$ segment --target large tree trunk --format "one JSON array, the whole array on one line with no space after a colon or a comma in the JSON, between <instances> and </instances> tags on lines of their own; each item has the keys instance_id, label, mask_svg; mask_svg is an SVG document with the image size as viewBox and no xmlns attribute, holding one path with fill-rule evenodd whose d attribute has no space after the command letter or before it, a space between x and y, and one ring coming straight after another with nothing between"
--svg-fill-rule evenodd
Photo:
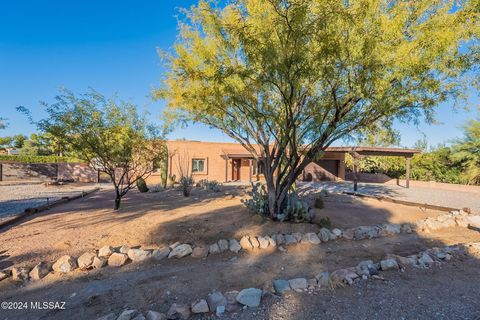
<instances>
[{"instance_id":1,"label":"large tree trunk","mask_svg":"<svg viewBox=\"0 0 480 320\"><path fill-rule=\"evenodd\" d=\"M119 188L116 185L115 187L116 195L115 199L114 210L118 210L120 208L121 200L121 196Z\"/></svg>"}]
</instances>

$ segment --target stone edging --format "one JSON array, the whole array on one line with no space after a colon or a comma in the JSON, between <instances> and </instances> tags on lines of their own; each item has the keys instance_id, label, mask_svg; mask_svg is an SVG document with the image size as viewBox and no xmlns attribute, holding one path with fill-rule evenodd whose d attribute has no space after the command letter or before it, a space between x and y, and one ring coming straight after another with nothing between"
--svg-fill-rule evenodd
<instances>
[{"instance_id":1,"label":"stone edging","mask_svg":"<svg viewBox=\"0 0 480 320\"><path fill-rule=\"evenodd\" d=\"M96 320L137 320L188 319L194 314L201 314L214 313L219 316L226 312L238 311L242 309L258 307L261 303L262 297L272 294L281 295L289 291L312 293L322 289L332 289L352 284L356 281L374 279L384 280L380 273L385 271L398 270L405 271L405 267L420 268L428 268L438 266L449 261L454 257L469 254L479 255L480 251L480 243L467 243L440 248L436 247L416 254L405 257L394 255L389 255L383 260L376 263L371 260L362 261L354 267L336 270L332 272L323 271L311 278L296 278L287 280L277 279L265 285L262 289L256 288L248 288L238 291L229 291L224 294L218 291L214 291L205 298L195 300L190 305L173 303L166 314L150 310L144 315L135 309L128 309L121 312L118 317L112 312Z\"/></svg>"}]
</instances>

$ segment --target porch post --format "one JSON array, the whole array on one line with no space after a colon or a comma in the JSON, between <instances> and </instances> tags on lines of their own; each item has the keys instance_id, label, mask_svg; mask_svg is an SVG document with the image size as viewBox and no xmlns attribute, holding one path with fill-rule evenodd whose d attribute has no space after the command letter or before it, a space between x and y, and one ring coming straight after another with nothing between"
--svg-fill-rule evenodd
<instances>
[{"instance_id":1,"label":"porch post","mask_svg":"<svg viewBox=\"0 0 480 320\"><path fill-rule=\"evenodd\" d=\"M227 156L225 156L225 182L228 182L228 165L229 157Z\"/></svg>"},{"instance_id":2,"label":"porch post","mask_svg":"<svg viewBox=\"0 0 480 320\"><path fill-rule=\"evenodd\" d=\"M410 162L411 158L409 157L404 158L406 159L406 188L409 188L410 174Z\"/></svg>"},{"instance_id":3,"label":"porch post","mask_svg":"<svg viewBox=\"0 0 480 320\"><path fill-rule=\"evenodd\" d=\"M252 159L249 159L249 169L250 167L249 174L249 182L252 182L252 172L253 170Z\"/></svg>"},{"instance_id":4,"label":"porch post","mask_svg":"<svg viewBox=\"0 0 480 320\"><path fill-rule=\"evenodd\" d=\"M354 156L353 174L354 176L354 192L356 192L358 188L357 183L358 185L358 157Z\"/></svg>"}]
</instances>

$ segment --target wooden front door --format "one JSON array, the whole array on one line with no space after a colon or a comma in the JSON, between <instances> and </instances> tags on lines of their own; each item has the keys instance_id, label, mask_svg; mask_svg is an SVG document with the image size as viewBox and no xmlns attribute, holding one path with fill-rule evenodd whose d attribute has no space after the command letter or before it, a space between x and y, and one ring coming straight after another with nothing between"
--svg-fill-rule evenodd
<instances>
[{"instance_id":1,"label":"wooden front door","mask_svg":"<svg viewBox=\"0 0 480 320\"><path fill-rule=\"evenodd\" d=\"M235 181L239 181L240 179L240 173L241 163L241 159L232 159L232 180Z\"/></svg>"}]
</instances>

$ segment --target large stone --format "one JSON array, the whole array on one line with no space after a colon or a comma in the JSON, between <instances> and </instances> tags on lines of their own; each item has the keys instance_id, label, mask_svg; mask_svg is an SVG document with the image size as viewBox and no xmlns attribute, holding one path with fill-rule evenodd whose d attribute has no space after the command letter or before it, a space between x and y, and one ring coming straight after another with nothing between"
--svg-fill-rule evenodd
<instances>
[{"instance_id":1,"label":"large stone","mask_svg":"<svg viewBox=\"0 0 480 320\"><path fill-rule=\"evenodd\" d=\"M385 271L389 270L393 270L398 269L398 264L395 259L391 258L383 260L380 262L380 266L381 270Z\"/></svg>"},{"instance_id":2,"label":"large stone","mask_svg":"<svg viewBox=\"0 0 480 320\"><path fill-rule=\"evenodd\" d=\"M97 320L116 320L117 318L116 314L114 313L110 313L108 314L96 319Z\"/></svg>"},{"instance_id":3,"label":"large stone","mask_svg":"<svg viewBox=\"0 0 480 320\"><path fill-rule=\"evenodd\" d=\"M229 242L229 249L231 252L238 253L242 248L240 244L237 240L233 239L230 239Z\"/></svg>"},{"instance_id":4,"label":"large stone","mask_svg":"<svg viewBox=\"0 0 480 320\"><path fill-rule=\"evenodd\" d=\"M129 249L130 251L130 247L126 245L122 245L119 249L118 252L121 253L129 255L128 254Z\"/></svg>"},{"instance_id":5,"label":"large stone","mask_svg":"<svg viewBox=\"0 0 480 320\"><path fill-rule=\"evenodd\" d=\"M331 233L335 235L336 237L340 237L342 235L342 231L340 229L336 228L332 229Z\"/></svg>"},{"instance_id":6,"label":"large stone","mask_svg":"<svg viewBox=\"0 0 480 320\"><path fill-rule=\"evenodd\" d=\"M210 249L206 246L198 246L193 249L191 256L195 258L203 258L207 257L209 250Z\"/></svg>"},{"instance_id":7,"label":"large stone","mask_svg":"<svg viewBox=\"0 0 480 320\"><path fill-rule=\"evenodd\" d=\"M296 278L294 279L290 279L289 282L290 288L295 291L300 292L304 291L304 289L307 289L307 280L304 278Z\"/></svg>"},{"instance_id":8,"label":"large stone","mask_svg":"<svg viewBox=\"0 0 480 320\"><path fill-rule=\"evenodd\" d=\"M347 284L351 285L355 279L359 277L359 275L353 271L347 268L348 269L342 269L336 270L330 274L329 281L329 286L332 287L342 286L343 284Z\"/></svg>"},{"instance_id":9,"label":"large stone","mask_svg":"<svg viewBox=\"0 0 480 320\"><path fill-rule=\"evenodd\" d=\"M257 238L259 243L259 248L263 249L268 247L269 246L269 242L268 238L264 237L261 237L261 236Z\"/></svg>"},{"instance_id":10,"label":"large stone","mask_svg":"<svg viewBox=\"0 0 480 320\"><path fill-rule=\"evenodd\" d=\"M353 240L354 236L354 229L350 228L351 229L347 229L342 232L342 237L347 240Z\"/></svg>"},{"instance_id":11,"label":"large stone","mask_svg":"<svg viewBox=\"0 0 480 320\"><path fill-rule=\"evenodd\" d=\"M314 244L316 245L321 243L320 239L319 238L316 234L312 232L313 233L308 233L304 234L304 235L301 242L304 243Z\"/></svg>"},{"instance_id":12,"label":"large stone","mask_svg":"<svg viewBox=\"0 0 480 320\"><path fill-rule=\"evenodd\" d=\"M273 286L276 293L282 294L287 291L291 290L290 286L289 281L281 279L271 281L273 282Z\"/></svg>"},{"instance_id":13,"label":"large stone","mask_svg":"<svg viewBox=\"0 0 480 320\"><path fill-rule=\"evenodd\" d=\"M416 257L417 256L409 256L407 257L397 256L398 261L402 266L406 266L417 267L418 265L418 261Z\"/></svg>"},{"instance_id":14,"label":"large stone","mask_svg":"<svg viewBox=\"0 0 480 320\"><path fill-rule=\"evenodd\" d=\"M174 303L173 303L167 313L167 319L181 319L185 320L189 318L191 314L190 309L188 305L182 305Z\"/></svg>"},{"instance_id":15,"label":"large stone","mask_svg":"<svg viewBox=\"0 0 480 320\"><path fill-rule=\"evenodd\" d=\"M47 263L45 262L40 262L30 271L29 275L32 280L39 280L45 277L49 272L49 267Z\"/></svg>"},{"instance_id":16,"label":"large stone","mask_svg":"<svg viewBox=\"0 0 480 320\"><path fill-rule=\"evenodd\" d=\"M78 266L81 269L85 269L89 268L92 264L93 263L93 259L96 257L96 253L94 252L86 252L80 256L77 260Z\"/></svg>"},{"instance_id":17,"label":"large stone","mask_svg":"<svg viewBox=\"0 0 480 320\"><path fill-rule=\"evenodd\" d=\"M278 246L285 244L286 241L284 235L282 234L277 234L273 236L273 238Z\"/></svg>"},{"instance_id":18,"label":"large stone","mask_svg":"<svg viewBox=\"0 0 480 320\"><path fill-rule=\"evenodd\" d=\"M170 254L171 250L169 247L164 247L162 248L161 248L153 250L152 254L152 258L157 261L159 261L165 258Z\"/></svg>"},{"instance_id":19,"label":"large stone","mask_svg":"<svg viewBox=\"0 0 480 320\"><path fill-rule=\"evenodd\" d=\"M353 229L354 237L355 241L356 240L370 239L378 237L379 230L380 229L374 226L360 226Z\"/></svg>"},{"instance_id":20,"label":"large stone","mask_svg":"<svg viewBox=\"0 0 480 320\"><path fill-rule=\"evenodd\" d=\"M181 244L173 249L170 253L168 257L169 258L175 257L180 258L184 257L191 254L193 250L189 244Z\"/></svg>"},{"instance_id":21,"label":"large stone","mask_svg":"<svg viewBox=\"0 0 480 320\"><path fill-rule=\"evenodd\" d=\"M215 254L220 253L220 249L218 245L218 243L215 243L209 246L209 253L211 254Z\"/></svg>"},{"instance_id":22,"label":"large stone","mask_svg":"<svg viewBox=\"0 0 480 320\"><path fill-rule=\"evenodd\" d=\"M22 267L13 267L11 271L13 281L18 281L20 282L27 281L29 277L28 271L26 268Z\"/></svg>"},{"instance_id":23,"label":"large stone","mask_svg":"<svg viewBox=\"0 0 480 320\"><path fill-rule=\"evenodd\" d=\"M292 235L295 239L295 240L297 243L300 242L303 236L302 233L298 232L294 232L296 233L292 233Z\"/></svg>"},{"instance_id":24,"label":"large stone","mask_svg":"<svg viewBox=\"0 0 480 320\"><path fill-rule=\"evenodd\" d=\"M162 313L157 312L152 310L151 310L146 313L146 320L166 320L166 315Z\"/></svg>"},{"instance_id":25,"label":"large stone","mask_svg":"<svg viewBox=\"0 0 480 320\"><path fill-rule=\"evenodd\" d=\"M114 252L111 246L105 246L100 249L99 248L98 256L101 257L108 258Z\"/></svg>"},{"instance_id":26,"label":"large stone","mask_svg":"<svg viewBox=\"0 0 480 320\"><path fill-rule=\"evenodd\" d=\"M248 307L258 307L260 304L262 294L262 290L255 288L247 288L249 289L244 289L240 291L236 297L236 301Z\"/></svg>"},{"instance_id":27,"label":"large stone","mask_svg":"<svg viewBox=\"0 0 480 320\"><path fill-rule=\"evenodd\" d=\"M318 235L321 241L324 242L328 242L330 239L330 233L329 229L325 228L321 228L319 233Z\"/></svg>"},{"instance_id":28,"label":"large stone","mask_svg":"<svg viewBox=\"0 0 480 320\"><path fill-rule=\"evenodd\" d=\"M246 235L242 237L240 241L240 246L245 250L249 250L253 249L253 247L249 239L249 237L250 236Z\"/></svg>"},{"instance_id":29,"label":"large stone","mask_svg":"<svg viewBox=\"0 0 480 320\"><path fill-rule=\"evenodd\" d=\"M425 252L421 254L418 260L419 265L422 267L428 267L434 264L434 260L430 257L430 255Z\"/></svg>"},{"instance_id":30,"label":"large stone","mask_svg":"<svg viewBox=\"0 0 480 320\"><path fill-rule=\"evenodd\" d=\"M152 251L148 250L138 249L129 249L127 252L128 257L133 261L136 262L143 261L152 257Z\"/></svg>"},{"instance_id":31,"label":"large stone","mask_svg":"<svg viewBox=\"0 0 480 320\"><path fill-rule=\"evenodd\" d=\"M401 231L401 226L397 224L386 224L382 225L378 233L379 233L379 236L392 236L400 233Z\"/></svg>"},{"instance_id":32,"label":"large stone","mask_svg":"<svg viewBox=\"0 0 480 320\"><path fill-rule=\"evenodd\" d=\"M207 301L209 308L209 309L213 311L217 309L218 306L224 306L224 308L227 304L227 301L225 297L221 292L215 291L207 295Z\"/></svg>"},{"instance_id":33,"label":"large stone","mask_svg":"<svg viewBox=\"0 0 480 320\"><path fill-rule=\"evenodd\" d=\"M228 241L224 239L221 239L217 242L220 252L224 252L228 250L229 246Z\"/></svg>"},{"instance_id":34,"label":"large stone","mask_svg":"<svg viewBox=\"0 0 480 320\"><path fill-rule=\"evenodd\" d=\"M277 244L274 238L270 236L267 235L265 238L269 241L269 245L273 247L276 247Z\"/></svg>"},{"instance_id":35,"label":"large stone","mask_svg":"<svg viewBox=\"0 0 480 320\"><path fill-rule=\"evenodd\" d=\"M93 261L91 266L92 266L93 269L99 269L105 266L107 262L107 260L103 258L98 257L94 257Z\"/></svg>"},{"instance_id":36,"label":"large stone","mask_svg":"<svg viewBox=\"0 0 480 320\"><path fill-rule=\"evenodd\" d=\"M10 273L5 271L0 271L0 281L1 281L8 278L10 275Z\"/></svg>"},{"instance_id":37,"label":"large stone","mask_svg":"<svg viewBox=\"0 0 480 320\"><path fill-rule=\"evenodd\" d=\"M77 268L77 264L74 258L68 255L65 255L60 258L53 264L52 269L56 272L67 273L72 271Z\"/></svg>"},{"instance_id":38,"label":"large stone","mask_svg":"<svg viewBox=\"0 0 480 320\"><path fill-rule=\"evenodd\" d=\"M249 239L253 248L259 248L260 246L260 244L257 238L258 237L251 236Z\"/></svg>"},{"instance_id":39,"label":"large stone","mask_svg":"<svg viewBox=\"0 0 480 320\"><path fill-rule=\"evenodd\" d=\"M359 263L356 267L356 273L360 276L370 276L371 274L371 270L375 269L375 265L373 261L371 260L367 260Z\"/></svg>"},{"instance_id":40,"label":"large stone","mask_svg":"<svg viewBox=\"0 0 480 320\"><path fill-rule=\"evenodd\" d=\"M321 272L314 277L318 280L318 286L321 288L328 288L329 286L329 280L330 276L329 272L325 271L323 272Z\"/></svg>"},{"instance_id":41,"label":"large stone","mask_svg":"<svg viewBox=\"0 0 480 320\"><path fill-rule=\"evenodd\" d=\"M191 309L192 313L206 313L210 312L208 304L206 300L204 299L200 299L195 301L191 304Z\"/></svg>"},{"instance_id":42,"label":"large stone","mask_svg":"<svg viewBox=\"0 0 480 320\"><path fill-rule=\"evenodd\" d=\"M235 312L240 310L240 305L237 303L236 298L239 292L235 290L231 291L226 292L224 296L226 297L227 301L226 311L229 312Z\"/></svg>"},{"instance_id":43,"label":"large stone","mask_svg":"<svg viewBox=\"0 0 480 320\"><path fill-rule=\"evenodd\" d=\"M118 320L130 320L135 318L139 313L137 310L133 309L127 309L122 312L117 319Z\"/></svg>"},{"instance_id":44,"label":"large stone","mask_svg":"<svg viewBox=\"0 0 480 320\"><path fill-rule=\"evenodd\" d=\"M140 313L131 320L146 320L146 318Z\"/></svg>"},{"instance_id":45,"label":"large stone","mask_svg":"<svg viewBox=\"0 0 480 320\"><path fill-rule=\"evenodd\" d=\"M404 233L412 233L412 229L410 224L402 224L401 227L401 232Z\"/></svg>"},{"instance_id":46,"label":"large stone","mask_svg":"<svg viewBox=\"0 0 480 320\"><path fill-rule=\"evenodd\" d=\"M290 234L286 234L285 237L285 243L286 245L295 244L297 242L294 236Z\"/></svg>"},{"instance_id":47,"label":"large stone","mask_svg":"<svg viewBox=\"0 0 480 320\"><path fill-rule=\"evenodd\" d=\"M128 258L129 257L125 254L119 253L113 253L108 259L108 265L112 267L118 267L122 266L127 262Z\"/></svg>"},{"instance_id":48,"label":"large stone","mask_svg":"<svg viewBox=\"0 0 480 320\"><path fill-rule=\"evenodd\" d=\"M480 215L475 215L471 214L473 215L465 215L458 217L455 219L456 223L457 224L462 227L466 227L470 226L471 227L480 228Z\"/></svg>"}]
</instances>

